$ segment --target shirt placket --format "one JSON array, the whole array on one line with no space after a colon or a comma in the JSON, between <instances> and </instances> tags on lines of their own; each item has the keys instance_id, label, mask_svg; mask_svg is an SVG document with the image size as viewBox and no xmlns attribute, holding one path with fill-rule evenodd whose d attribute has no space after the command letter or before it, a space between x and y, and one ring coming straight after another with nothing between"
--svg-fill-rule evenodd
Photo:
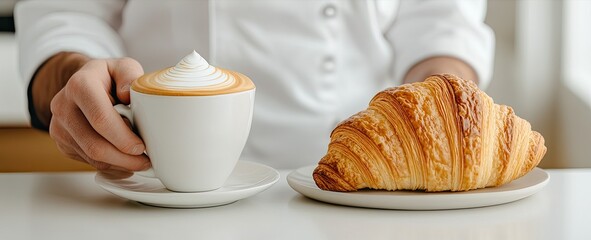
<instances>
[{"instance_id":1,"label":"shirt placket","mask_svg":"<svg viewBox=\"0 0 591 240\"><path fill-rule=\"evenodd\" d=\"M323 27L327 28L327 45L319 68L321 72L323 81L323 90L330 95L332 101L335 105L333 106L334 112L333 119L333 125L336 126L340 120L338 116L339 102L338 100L341 96L342 92L339 88L339 66L341 53L339 53L340 49L339 32L341 27L342 21L339 21L341 15L339 11L339 1L326 1L321 6L319 13L321 16L321 20Z\"/></svg>"}]
</instances>

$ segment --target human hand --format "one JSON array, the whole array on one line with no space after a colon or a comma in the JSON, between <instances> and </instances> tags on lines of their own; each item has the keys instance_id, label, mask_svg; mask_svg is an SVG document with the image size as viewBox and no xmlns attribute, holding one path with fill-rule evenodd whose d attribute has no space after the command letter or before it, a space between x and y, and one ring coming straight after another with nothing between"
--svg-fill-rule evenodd
<instances>
[{"instance_id":1,"label":"human hand","mask_svg":"<svg viewBox=\"0 0 591 240\"><path fill-rule=\"evenodd\" d=\"M99 170L115 169L132 171L145 170L151 166L148 158L144 153L145 147L141 139L133 133L129 126L129 122L118 114L112 106L118 102L129 104L130 100L129 89L132 81L143 75L143 69L138 62L130 58L122 58L120 59L90 60L71 76L64 87L55 95L51 101L50 107L52 115L49 127L50 136L54 139L59 150L71 158L87 163Z\"/></svg>"}]
</instances>

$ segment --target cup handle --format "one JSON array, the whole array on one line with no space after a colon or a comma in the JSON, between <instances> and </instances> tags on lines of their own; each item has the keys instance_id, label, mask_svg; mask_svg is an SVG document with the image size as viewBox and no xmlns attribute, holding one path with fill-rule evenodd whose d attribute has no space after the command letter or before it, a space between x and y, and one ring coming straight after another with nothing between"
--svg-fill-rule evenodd
<instances>
[{"instance_id":1,"label":"cup handle","mask_svg":"<svg viewBox=\"0 0 591 240\"><path fill-rule=\"evenodd\" d=\"M132 126L134 126L133 115L130 107L126 105L122 104L118 104L114 106L114 108L121 116L125 117L131 122ZM152 167L149 169L142 171L138 171L134 173L144 177L155 178L157 177L155 175Z\"/></svg>"}]
</instances>

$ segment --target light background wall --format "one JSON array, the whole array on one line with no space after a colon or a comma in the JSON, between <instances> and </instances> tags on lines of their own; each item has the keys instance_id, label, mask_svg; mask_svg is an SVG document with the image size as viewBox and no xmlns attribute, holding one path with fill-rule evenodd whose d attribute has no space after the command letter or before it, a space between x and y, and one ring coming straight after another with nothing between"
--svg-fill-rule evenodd
<instances>
[{"instance_id":1,"label":"light background wall","mask_svg":"<svg viewBox=\"0 0 591 240\"><path fill-rule=\"evenodd\" d=\"M488 12L486 22L495 30L497 43L494 74L493 81L487 91L497 102L513 106L518 115L530 121L534 129L542 133L546 140L548 152L541 165L545 167L591 167L591 101L586 100L591 94L591 89L579 87L586 84L570 84L572 83L590 83L591 79L582 74L573 76L569 67L565 67L565 58L568 49L584 58L589 58L587 53L581 51L585 45L573 45L571 40L581 38L578 34L567 34L566 29L576 32L586 30L591 22L575 19L566 20L568 16L572 16L572 5L586 5L591 16L591 7L586 0L521 0L517 1L491 0L488 4ZM591 66L581 66L585 69L591 69Z\"/></svg>"}]
</instances>

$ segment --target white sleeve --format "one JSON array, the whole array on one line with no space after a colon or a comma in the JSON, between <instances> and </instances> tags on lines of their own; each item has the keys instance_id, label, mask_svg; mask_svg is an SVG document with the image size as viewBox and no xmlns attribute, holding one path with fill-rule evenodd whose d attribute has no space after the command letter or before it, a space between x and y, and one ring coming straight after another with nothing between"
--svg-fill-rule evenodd
<instances>
[{"instance_id":1,"label":"white sleeve","mask_svg":"<svg viewBox=\"0 0 591 240\"><path fill-rule=\"evenodd\" d=\"M15 21L19 50L19 62L21 76L27 86L38 67L45 62L48 58L61 51L72 51L81 53L93 58L108 58L124 56L124 48L117 31L121 24L122 11L125 4L125 0L97 0L91 1L51 0L32 1L20 1L15 8Z\"/></svg>"},{"instance_id":2,"label":"white sleeve","mask_svg":"<svg viewBox=\"0 0 591 240\"><path fill-rule=\"evenodd\" d=\"M395 80L401 80L412 66L427 58L435 56L449 56L457 58L469 64L476 72L482 89L486 88L491 79L494 53L494 32L483 22L486 12L486 1L482 0L427 0L419 1L401 0L397 17L390 29L386 32L386 36L392 44L395 58L394 74Z\"/></svg>"}]
</instances>

